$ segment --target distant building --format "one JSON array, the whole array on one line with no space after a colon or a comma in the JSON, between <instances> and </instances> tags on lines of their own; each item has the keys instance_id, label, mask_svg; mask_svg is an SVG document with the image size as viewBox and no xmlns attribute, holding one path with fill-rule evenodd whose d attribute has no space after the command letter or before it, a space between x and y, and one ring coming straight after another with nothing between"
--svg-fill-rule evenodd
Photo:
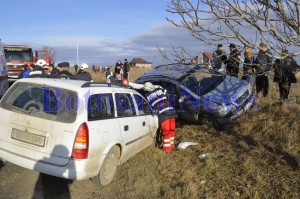
<instances>
[{"instance_id":1,"label":"distant building","mask_svg":"<svg viewBox=\"0 0 300 199\"><path fill-rule=\"evenodd\" d=\"M132 67L141 68L150 68L152 67L152 63L150 62L148 62L141 58L133 58L131 62L130 60L130 64Z\"/></svg>"},{"instance_id":2,"label":"distant building","mask_svg":"<svg viewBox=\"0 0 300 199\"><path fill-rule=\"evenodd\" d=\"M197 57L198 57L197 63L200 64L204 64L208 66L210 68L211 66L212 54L211 52L203 51L199 53Z\"/></svg>"}]
</instances>

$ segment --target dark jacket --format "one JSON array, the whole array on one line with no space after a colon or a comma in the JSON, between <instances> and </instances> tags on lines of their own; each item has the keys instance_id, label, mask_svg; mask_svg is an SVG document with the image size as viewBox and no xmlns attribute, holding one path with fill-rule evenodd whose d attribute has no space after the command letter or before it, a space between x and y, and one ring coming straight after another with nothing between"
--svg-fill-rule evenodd
<instances>
[{"instance_id":1,"label":"dark jacket","mask_svg":"<svg viewBox=\"0 0 300 199\"><path fill-rule=\"evenodd\" d=\"M128 61L125 61L124 64L124 73L128 73L130 70L130 65Z\"/></svg>"},{"instance_id":2,"label":"dark jacket","mask_svg":"<svg viewBox=\"0 0 300 199\"><path fill-rule=\"evenodd\" d=\"M115 66L115 73L120 74L121 68L122 70L123 65L124 64L120 63L117 62Z\"/></svg>"},{"instance_id":3,"label":"dark jacket","mask_svg":"<svg viewBox=\"0 0 300 199\"><path fill-rule=\"evenodd\" d=\"M275 60L274 69L274 77L273 81L279 83L285 84L286 83L296 83L297 81L295 75L295 74L297 67L299 67L296 62L292 57L287 57L284 59L279 59Z\"/></svg>"},{"instance_id":4,"label":"dark jacket","mask_svg":"<svg viewBox=\"0 0 300 199\"><path fill-rule=\"evenodd\" d=\"M79 70L79 72L74 76L79 79L88 81L92 81L92 77L91 74L85 71L81 70Z\"/></svg>"},{"instance_id":5,"label":"dark jacket","mask_svg":"<svg viewBox=\"0 0 300 199\"><path fill-rule=\"evenodd\" d=\"M106 70L105 75L106 79L109 75L112 76L113 76L113 72L107 71Z\"/></svg>"},{"instance_id":6,"label":"dark jacket","mask_svg":"<svg viewBox=\"0 0 300 199\"><path fill-rule=\"evenodd\" d=\"M228 74L237 76L239 71L239 63L240 63L237 57L238 53L238 51L236 50L232 50L234 51L231 51L228 59L224 62L226 65L226 70Z\"/></svg>"},{"instance_id":7,"label":"dark jacket","mask_svg":"<svg viewBox=\"0 0 300 199\"><path fill-rule=\"evenodd\" d=\"M37 65L35 65L33 69L29 74L29 76L34 76L45 75L46 73L41 66ZM23 76L24 78L24 75Z\"/></svg>"},{"instance_id":8,"label":"dark jacket","mask_svg":"<svg viewBox=\"0 0 300 199\"><path fill-rule=\"evenodd\" d=\"M253 72L253 68L255 67L255 64L257 64L257 59L253 56L250 58L248 58L245 54L244 58L245 56L244 60L243 69L244 72Z\"/></svg>"},{"instance_id":9,"label":"dark jacket","mask_svg":"<svg viewBox=\"0 0 300 199\"><path fill-rule=\"evenodd\" d=\"M61 73L59 70L58 75L71 77L74 76L73 74L66 70L62 70Z\"/></svg>"},{"instance_id":10,"label":"dark jacket","mask_svg":"<svg viewBox=\"0 0 300 199\"><path fill-rule=\"evenodd\" d=\"M150 105L153 109L158 111L158 115L159 123L171 118L177 118L177 115L175 110L170 104L167 97L166 90L160 88L156 88L156 89L150 92L145 92L145 96L148 101Z\"/></svg>"},{"instance_id":11,"label":"dark jacket","mask_svg":"<svg viewBox=\"0 0 300 199\"><path fill-rule=\"evenodd\" d=\"M270 69L271 68L272 58L266 54L273 55L271 54L270 50L262 51L261 49L258 53L257 58L257 66L255 68L258 73L262 73Z\"/></svg>"},{"instance_id":12,"label":"dark jacket","mask_svg":"<svg viewBox=\"0 0 300 199\"><path fill-rule=\"evenodd\" d=\"M216 70L221 69L222 65L222 62L226 60L227 58L224 51L222 50L215 50L213 53L213 57L212 64L214 69Z\"/></svg>"},{"instance_id":13,"label":"dark jacket","mask_svg":"<svg viewBox=\"0 0 300 199\"><path fill-rule=\"evenodd\" d=\"M59 73L58 69L57 68L53 68L51 72L49 73L52 75L58 75Z\"/></svg>"}]
</instances>

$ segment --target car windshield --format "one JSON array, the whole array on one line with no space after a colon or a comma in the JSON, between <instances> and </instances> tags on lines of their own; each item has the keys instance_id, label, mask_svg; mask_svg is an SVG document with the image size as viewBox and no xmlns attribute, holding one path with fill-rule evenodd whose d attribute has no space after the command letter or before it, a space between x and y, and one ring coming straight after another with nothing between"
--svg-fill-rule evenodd
<instances>
[{"instance_id":1,"label":"car windshield","mask_svg":"<svg viewBox=\"0 0 300 199\"><path fill-rule=\"evenodd\" d=\"M206 68L202 68L195 70L188 73L178 80L182 83L181 84L188 88L194 93L198 95L204 95L215 89L220 83L224 80L225 76L221 74Z\"/></svg>"},{"instance_id":2,"label":"car windshield","mask_svg":"<svg viewBox=\"0 0 300 199\"><path fill-rule=\"evenodd\" d=\"M30 51L5 51L5 57L8 62L13 61L32 61L32 56Z\"/></svg>"},{"instance_id":3,"label":"car windshield","mask_svg":"<svg viewBox=\"0 0 300 199\"><path fill-rule=\"evenodd\" d=\"M77 94L72 91L51 87L47 87L43 85L34 84L30 83L19 83L17 81L4 97L1 101L0 106L5 109L13 112L20 113L40 118L67 123L71 123L75 121L77 114L77 107L78 103Z\"/></svg>"}]
</instances>

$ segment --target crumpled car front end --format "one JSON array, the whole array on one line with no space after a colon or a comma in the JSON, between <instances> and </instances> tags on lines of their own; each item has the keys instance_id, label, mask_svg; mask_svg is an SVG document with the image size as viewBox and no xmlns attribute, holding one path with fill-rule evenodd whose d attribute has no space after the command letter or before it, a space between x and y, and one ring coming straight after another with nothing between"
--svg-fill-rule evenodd
<instances>
[{"instance_id":1,"label":"crumpled car front end","mask_svg":"<svg viewBox=\"0 0 300 199\"><path fill-rule=\"evenodd\" d=\"M252 93L252 88L250 84L243 80L231 76L227 76L222 83L218 85L215 89L205 95L201 96L204 100L203 108L208 112L212 114L217 121L221 124L227 124L231 122L236 118L237 118L245 112L249 110L251 106L255 104L254 97Z\"/></svg>"}]
</instances>

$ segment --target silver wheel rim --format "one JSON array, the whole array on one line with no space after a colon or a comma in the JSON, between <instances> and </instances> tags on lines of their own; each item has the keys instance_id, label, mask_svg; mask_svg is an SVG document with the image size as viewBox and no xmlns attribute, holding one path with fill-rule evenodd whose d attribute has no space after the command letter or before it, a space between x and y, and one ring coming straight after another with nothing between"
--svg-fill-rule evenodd
<instances>
[{"instance_id":1,"label":"silver wheel rim","mask_svg":"<svg viewBox=\"0 0 300 199\"><path fill-rule=\"evenodd\" d=\"M104 175L105 179L110 180L114 175L116 171L117 167L117 162L118 160L115 153L111 154L111 155L107 157L107 159L104 169Z\"/></svg>"}]
</instances>

